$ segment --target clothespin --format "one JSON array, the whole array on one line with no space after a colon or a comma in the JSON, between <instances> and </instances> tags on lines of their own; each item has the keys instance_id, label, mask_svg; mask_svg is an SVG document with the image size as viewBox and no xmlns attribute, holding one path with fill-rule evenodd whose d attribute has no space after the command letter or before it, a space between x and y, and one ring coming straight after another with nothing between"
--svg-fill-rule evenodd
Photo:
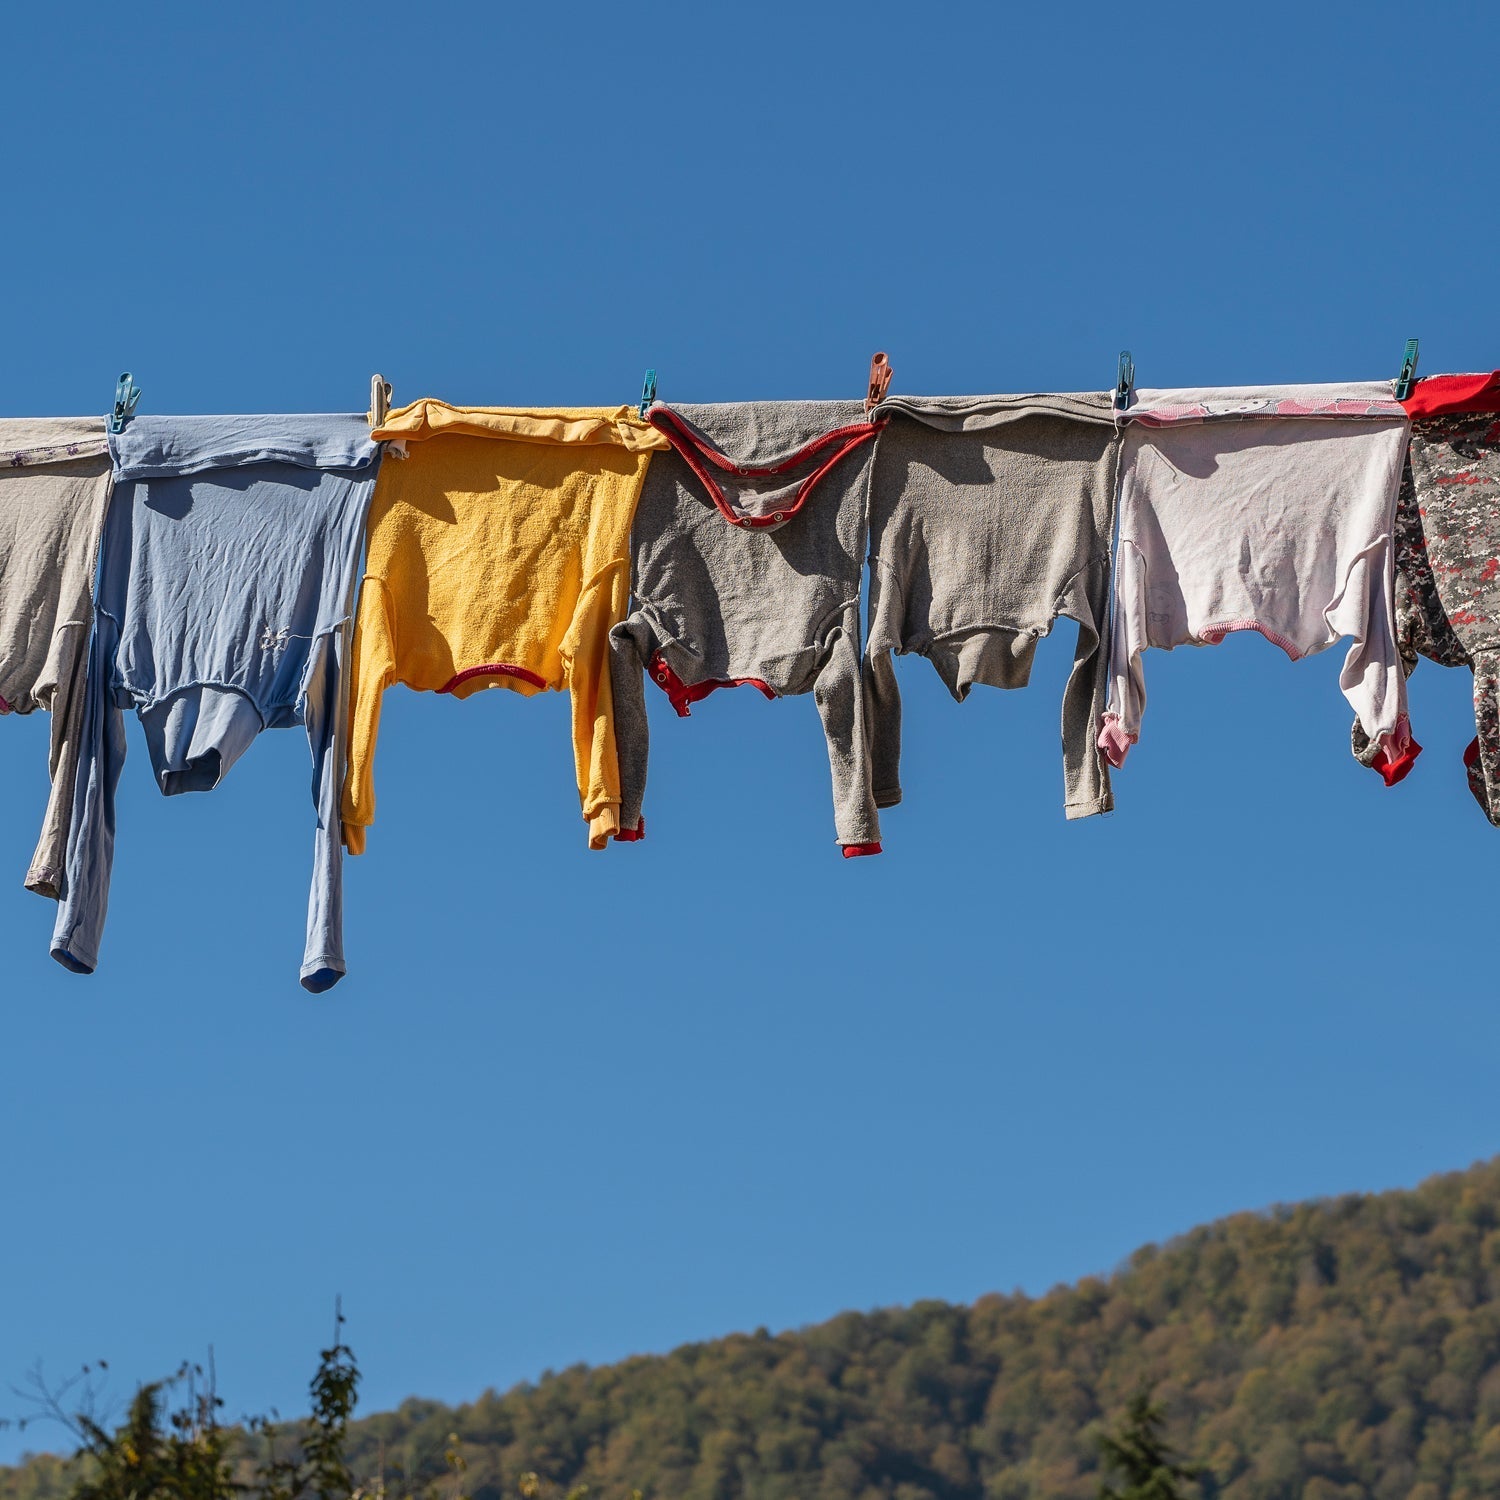
<instances>
[{"instance_id":1,"label":"clothespin","mask_svg":"<svg viewBox=\"0 0 1500 1500\"><path fill-rule=\"evenodd\" d=\"M1397 401L1404 401L1409 397L1416 378L1415 374L1417 366L1419 341L1415 337L1406 340L1400 372L1395 384L1394 394Z\"/></svg>"},{"instance_id":2,"label":"clothespin","mask_svg":"<svg viewBox=\"0 0 1500 1500\"><path fill-rule=\"evenodd\" d=\"M1113 405L1115 410L1122 411L1128 408L1135 381L1135 369L1132 356L1128 349L1120 352L1118 364L1117 379L1113 395Z\"/></svg>"},{"instance_id":3,"label":"clothespin","mask_svg":"<svg viewBox=\"0 0 1500 1500\"><path fill-rule=\"evenodd\" d=\"M867 392L864 404L867 416L873 411L874 407L884 400L892 379L893 371L885 352L876 352L871 359Z\"/></svg>"},{"instance_id":4,"label":"clothespin","mask_svg":"<svg viewBox=\"0 0 1500 1500\"><path fill-rule=\"evenodd\" d=\"M378 373L371 377L371 399L367 419L372 429L382 427L389 413L393 391L391 384Z\"/></svg>"},{"instance_id":5,"label":"clothespin","mask_svg":"<svg viewBox=\"0 0 1500 1500\"><path fill-rule=\"evenodd\" d=\"M657 385L656 369L652 368L646 371L638 410L640 418L645 420L649 407L656 401Z\"/></svg>"},{"instance_id":6,"label":"clothespin","mask_svg":"<svg viewBox=\"0 0 1500 1500\"><path fill-rule=\"evenodd\" d=\"M133 415L142 393L136 385L130 372L121 373L117 384L112 412L108 422L108 428L111 433L117 434L123 431L125 424Z\"/></svg>"}]
</instances>

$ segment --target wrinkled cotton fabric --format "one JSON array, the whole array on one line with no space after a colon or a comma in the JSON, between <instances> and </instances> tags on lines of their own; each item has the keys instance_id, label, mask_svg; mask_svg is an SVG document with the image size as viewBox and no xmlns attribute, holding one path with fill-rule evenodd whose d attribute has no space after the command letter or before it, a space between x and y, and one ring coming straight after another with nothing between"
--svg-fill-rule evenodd
<instances>
[{"instance_id":1,"label":"wrinkled cotton fabric","mask_svg":"<svg viewBox=\"0 0 1500 1500\"><path fill-rule=\"evenodd\" d=\"M1117 768L1139 736L1146 702L1143 654L1147 649L1216 644L1233 631L1256 630L1296 660L1351 637L1339 685L1376 749L1370 762L1390 784L1405 775L1420 748L1411 738L1394 621L1394 512L1409 429L1406 414L1383 381L1366 384L1142 391L1125 414L1108 705L1098 743Z\"/></svg>"},{"instance_id":2,"label":"wrinkled cotton fabric","mask_svg":"<svg viewBox=\"0 0 1500 1500\"><path fill-rule=\"evenodd\" d=\"M872 788L861 674L859 611L872 443L878 429L859 402L756 402L652 407L649 417L673 441L672 451L653 457L632 530L634 607L610 635L621 777L621 823L624 834L640 834L648 759L645 676L664 689L681 717L713 689L749 685L774 698L812 693L822 721L833 783L835 834L846 855L879 853L879 823Z\"/></svg>"},{"instance_id":3,"label":"wrinkled cotton fabric","mask_svg":"<svg viewBox=\"0 0 1500 1500\"><path fill-rule=\"evenodd\" d=\"M630 526L652 451L668 442L629 408L534 409L460 408L427 398L391 414L373 436L401 443L406 456L383 465L370 511L367 552L350 673L351 750L343 797L343 840L352 853L362 853L375 812L373 767L383 693L394 683L462 698L495 686L529 695L553 689L570 692L577 787L592 849L619 834L620 791L609 661L609 630L623 618L629 594Z\"/></svg>"},{"instance_id":4,"label":"wrinkled cotton fabric","mask_svg":"<svg viewBox=\"0 0 1500 1500\"><path fill-rule=\"evenodd\" d=\"M85 688L98 544L111 487L111 467L104 418L43 418L0 420L0 714L51 711L50 788L39 840L24 881L29 889L56 899L61 888L85 707Z\"/></svg>"},{"instance_id":5,"label":"wrinkled cotton fabric","mask_svg":"<svg viewBox=\"0 0 1500 1500\"><path fill-rule=\"evenodd\" d=\"M975 683L1006 689L1027 686L1037 642L1064 616L1079 625L1075 660L1062 705L1065 816L1073 819L1107 811L1113 806L1107 761L1096 743L1096 727L1105 706L1111 539L1120 442L1108 396L1086 393L887 399L873 414L885 423L878 438L872 481L866 685L876 801L883 809L902 799L899 773L901 706L892 654L916 653L928 658L956 700L963 701Z\"/></svg>"},{"instance_id":6,"label":"wrinkled cotton fabric","mask_svg":"<svg viewBox=\"0 0 1500 1500\"><path fill-rule=\"evenodd\" d=\"M1463 756L1469 787L1491 823L1500 827L1500 586L1500 371L1486 375L1434 377L1418 382L1405 406L1415 419L1397 506L1396 537L1396 631L1404 670L1409 676L1422 656L1439 665L1468 667L1472 674L1476 735ZM1369 765L1378 749L1358 720L1351 731L1355 756Z\"/></svg>"},{"instance_id":7,"label":"wrinkled cotton fabric","mask_svg":"<svg viewBox=\"0 0 1500 1500\"><path fill-rule=\"evenodd\" d=\"M301 983L312 992L327 989L345 973L338 799L345 750L343 681L359 548L380 454L363 417L337 416L138 417L110 441L115 487L102 544L81 751L67 845L64 888L53 935L52 956L75 972L92 972L98 962L113 862L116 791L126 752L123 710L132 708L141 722L157 784L166 795L214 788L263 729L305 726L311 751L317 826Z\"/></svg>"}]
</instances>

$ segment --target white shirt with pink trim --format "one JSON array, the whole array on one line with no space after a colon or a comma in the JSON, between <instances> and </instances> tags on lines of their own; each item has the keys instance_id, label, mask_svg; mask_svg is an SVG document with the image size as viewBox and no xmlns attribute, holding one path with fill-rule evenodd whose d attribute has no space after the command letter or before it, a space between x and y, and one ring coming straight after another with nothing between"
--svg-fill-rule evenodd
<instances>
[{"instance_id":1,"label":"white shirt with pink trim","mask_svg":"<svg viewBox=\"0 0 1500 1500\"><path fill-rule=\"evenodd\" d=\"M1376 768L1390 781L1399 779L1414 756L1395 634L1393 518L1410 423L1387 382L1334 385L1140 391L1121 419L1123 426L1109 698L1098 742L1116 767L1139 737L1145 706L1144 649L1216 644L1233 631L1256 630L1296 660L1351 638L1339 684L1369 737L1383 742Z\"/></svg>"}]
</instances>

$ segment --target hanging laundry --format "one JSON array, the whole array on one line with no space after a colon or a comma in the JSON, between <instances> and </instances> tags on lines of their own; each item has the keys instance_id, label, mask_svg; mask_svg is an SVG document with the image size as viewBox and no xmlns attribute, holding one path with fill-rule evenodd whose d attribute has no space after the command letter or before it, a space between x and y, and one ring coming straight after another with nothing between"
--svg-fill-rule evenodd
<instances>
[{"instance_id":1,"label":"hanging laundry","mask_svg":"<svg viewBox=\"0 0 1500 1500\"><path fill-rule=\"evenodd\" d=\"M312 992L327 989L344 974L338 803L346 690L343 677L359 548L380 454L362 417L350 416L136 417L110 441L115 487L103 538L81 757L68 840L64 888L52 944L53 957L73 971L92 972L97 963L113 859L115 796L126 749L122 708L136 710L158 785L166 795L214 788L263 729L305 726L312 752L317 827L302 984Z\"/></svg>"},{"instance_id":2,"label":"hanging laundry","mask_svg":"<svg viewBox=\"0 0 1500 1500\"><path fill-rule=\"evenodd\" d=\"M1295 661L1351 636L1339 684L1376 748L1369 761L1390 785L1405 775L1421 748L1411 738L1393 619L1394 511L1408 431L1406 415L1383 381L1366 384L1139 391L1124 420L1109 701L1098 742L1117 768L1139 736L1146 699L1143 650L1216 644L1232 631L1257 630Z\"/></svg>"},{"instance_id":3,"label":"hanging laundry","mask_svg":"<svg viewBox=\"0 0 1500 1500\"><path fill-rule=\"evenodd\" d=\"M872 790L861 686L859 612L872 441L879 430L860 402L760 402L651 408L648 419L671 440L673 451L654 460L637 513L632 542L634 608L612 634L614 685L621 769L623 830L639 837L647 770L648 742L643 673L663 689L679 717L718 687L752 686L769 698L812 693L823 723L833 779L836 835L846 857L878 853L880 833Z\"/></svg>"},{"instance_id":4,"label":"hanging laundry","mask_svg":"<svg viewBox=\"0 0 1500 1500\"><path fill-rule=\"evenodd\" d=\"M901 801L899 772L901 705L891 654L920 653L931 662L955 699L962 702L976 683L1002 688L1026 686L1037 642L1064 616L1079 624L1074 666L1063 700L1062 723L1066 817L1080 818L1112 808L1108 764L1096 743L1096 727L1104 709L1110 659L1103 644L1108 622L1110 553L1119 443L1110 397L1099 393L958 398L890 398L875 409L876 420L888 419L877 443L871 491L870 593L866 680L876 803L883 808Z\"/></svg>"},{"instance_id":5,"label":"hanging laundry","mask_svg":"<svg viewBox=\"0 0 1500 1500\"><path fill-rule=\"evenodd\" d=\"M1491 823L1500 826L1500 564L1500 371L1487 374L1431 377L1418 382L1403 405L1414 423L1397 506L1395 567L1397 636L1406 673L1414 671L1419 655L1441 665L1470 668L1477 733L1464 755L1470 788ZM1355 755L1368 765L1378 751L1358 721L1352 728Z\"/></svg>"},{"instance_id":6,"label":"hanging laundry","mask_svg":"<svg viewBox=\"0 0 1500 1500\"><path fill-rule=\"evenodd\" d=\"M25 714L40 708L51 711L50 789L41 835L24 882L29 889L55 898L59 895L85 705L85 687L98 543L110 491L111 473L106 426L103 417L0 420L0 714Z\"/></svg>"},{"instance_id":7,"label":"hanging laundry","mask_svg":"<svg viewBox=\"0 0 1500 1500\"><path fill-rule=\"evenodd\" d=\"M401 444L382 468L370 514L366 562L350 678L351 753L343 797L343 838L351 853L362 853L375 812L373 765L383 692L393 683L463 698L486 688L505 687L528 696L548 689L570 691L576 778L591 848L599 849L620 832L620 788L609 665L609 631L624 615L628 599L630 525L651 454L668 443L630 409L535 409L458 408L428 398L391 413L374 435Z\"/></svg>"}]
</instances>

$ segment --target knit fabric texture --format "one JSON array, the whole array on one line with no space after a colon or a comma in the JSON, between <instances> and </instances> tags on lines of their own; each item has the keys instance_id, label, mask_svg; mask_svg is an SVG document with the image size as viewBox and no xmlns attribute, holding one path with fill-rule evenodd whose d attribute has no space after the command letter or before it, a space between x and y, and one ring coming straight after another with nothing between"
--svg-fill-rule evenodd
<instances>
[{"instance_id":1,"label":"knit fabric texture","mask_svg":"<svg viewBox=\"0 0 1500 1500\"><path fill-rule=\"evenodd\" d=\"M1440 665L1468 667L1472 674L1476 735L1463 756L1470 788L1492 825L1500 824L1500 541L1500 372L1484 377L1436 377L1419 383L1407 408L1440 412L1414 421L1396 512L1396 628L1404 670L1409 674L1422 656ZM1358 721L1352 729L1353 751L1362 762L1372 763L1378 748Z\"/></svg>"},{"instance_id":2,"label":"knit fabric texture","mask_svg":"<svg viewBox=\"0 0 1500 1500\"><path fill-rule=\"evenodd\" d=\"M1217 643L1232 631L1257 630L1296 660L1351 637L1339 684L1368 736L1378 743L1372 763L1390 783L1404 775L1419 749L1411 739L1394 624L1394 511L1408 432L1406 415L1384 383L1141 392L1125 415L1109 698L1099 742L1116 767L1139 737L1146 699L1143 651Z\"/></svg>"},{"instance_id":3,"label":"knit fabric texture","mask_svg":"<svg viewBox=\"0 0 1500 1500\"><path fill-rule=\"evenodd\" d=\"M49 792L39 840L24 881L29 889L54 898L60 894L85 705L85 685L93 607L92 591L100 535L111 486L111 469L104 418L45 418L0 420L0 714L50 710Z\"/></svg>"},{"instance_id":4,"label":"knit fabric texture","mask_svg":"<svg viewBox=\"0 0 1500 1500\"><path fill-rule=\"evenodd\" d=\"M463 697L500 686L527 695L551 689L570 692L576 779L591 848L601 848L619 829L620 786L609 663L609 631L624 615L628 598L630 524L652 452L668 442L629 408L527 410L454 407L429 398L393 412L373 436L404 445L406 456L383 464L370 512L366 565L357 618L350 683L351 753L343 793L343 839L351 852L362 853L375 812L373 769L382 694L392 683Z\"/></svg>"},{"instance_id":5,"label":"knit fabric texture","mask_svg":"<svg viewBox=\"0 0 1500 1500\"><path fill-rule=\"evenodd\" d=\"M679 715L714 688L748 684L775 698L812 693L822 721L831 768L837 841L850 853L877 853L880 834L871 781L860 666L859 598L867 525L868 480L876 430L859 402L752 402L651 408L650 418L673 438L673 451L653 459L632 531L634 607L612 634L612 667L619 732L623 830L639 834L647 771L648 745L644 676L665 690Z\"/></svg>"},{"instance_id":6,"label":"knit fabric texture","mask_svg":"<svg viewBox=\"0 0 1500 1500\"><path fill-rule=\"evenodd\" d=\"M1109 661L1104 639L1108 624L1111 540L1120 441L1108 395L1076 394L887 399L874 414L887 422L878 439L871 489L869 616L866 673L875 796L881 808L899 802L901 703L891 654L917 653L929 659L956 700L962 701L975 683L1001 688L1026 686L1037 644L1063 616L1079 625L1075 658L1062 706L1065 815L1076 819L1112 808L1108 764L1096 742L1096 727L1105 706Z\"/></svg>"}]
</instances>

